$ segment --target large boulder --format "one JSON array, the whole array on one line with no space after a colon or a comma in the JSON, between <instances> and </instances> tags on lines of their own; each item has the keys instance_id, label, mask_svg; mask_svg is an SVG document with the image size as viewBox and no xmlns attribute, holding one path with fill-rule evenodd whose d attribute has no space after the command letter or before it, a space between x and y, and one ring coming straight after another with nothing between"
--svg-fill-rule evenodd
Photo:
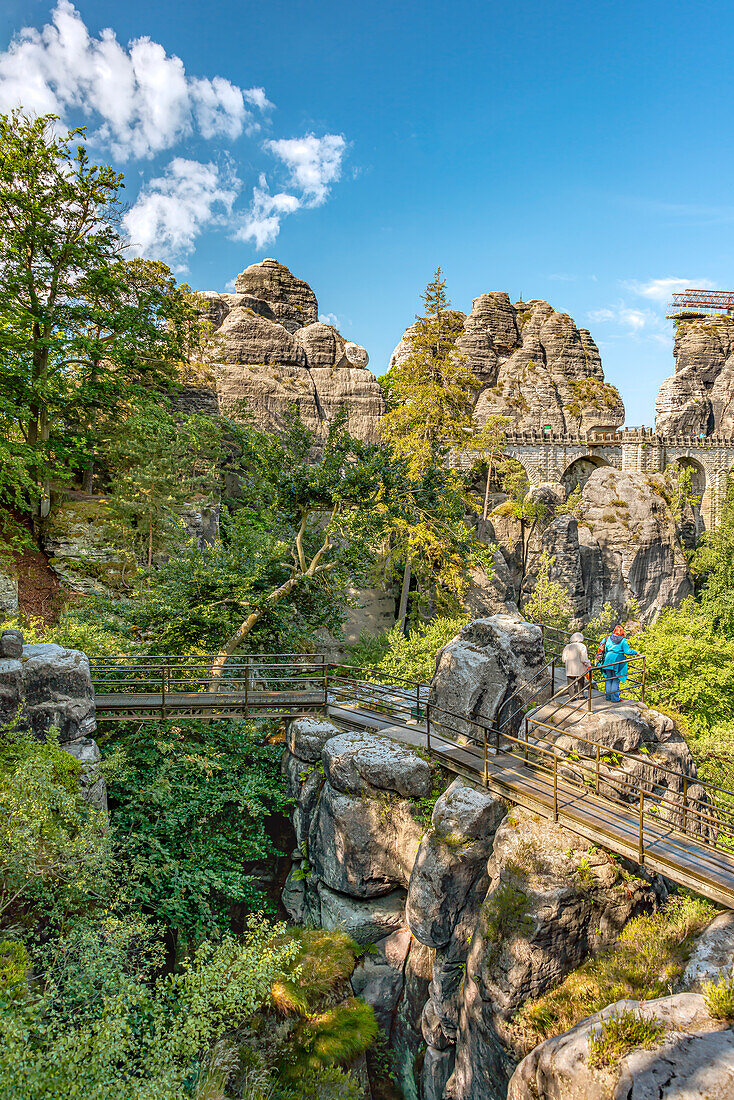
<instances>
[{"instance_id":1,"label":"large boulder","mask_svg":"<svg viewBox=\"0 0 734 1100\"><path fill-rule=\"evenodd\" d=\"M622 1000L589 1017L564 1034L547 1040L530 1053L517 1068L509 1084L506 1100L664 1100L731 1100L734 1096L734 1031L729 1022L711 1017L701 994L683 993L646 1002ZM589 1039L603 1040L606 1032L623 1013L648 1024L647 1042L619 1055L610 1049L607 1059L596 1065Z\"/></svg>"},{"instance_id":2,"label":"large boulder","mask_svg":"<svg viewBox=\"0 0 734 1100\"><path fill-rule=\"evenodd\" d=\"M477 883L487 889L486 867L497 828L507 812L506 804L488 791L457 777L437 801L433 810L431 826L423 838L410 877L406 913L408 924L416 938L429 947L440 948L446 947Z\"/></svg>"},{"instance_id":3,"label":"large boulder","mask_svg":"<svg viewBox=\"0 0 734 1100\"><path fill-rule=\"evenodd\" d=\"M24 645L22 634L16 630L5 630L0 638L0 724L9 724L17 721L32 732L38 740L44 740L52 729L56 731L61 747L79 760L81 767L80 780L82 796L97 809L107 811L106 789L101 770L101 754L92 736L96 729L96 708L88 657L81 651L65 648L53 643Z\"/></svg>"},{"instance_id":4,"label":"large boulder","mask_svg":"<svg viewBox=\"0 0 734 1100\"><path fill-rule=\"evenodd\" d=\"M452 736L472 738L483 725L490 727L499 722L505 723L510 733L519 721L520 705L549 681L540 627L509 615L495 615L468 623L437 655L435 672L430 686L430 701L436 723L445 723Z\"/></svg>"},{"instance_id":5,"label":"large boulder","mask_svg":"<svg viewBox=\"0 0 734 1100\"><path fill-rule=\"evenodd\" d=\"M729 910L717 915L697 938L680 982L680 988L684 990L700 992L706 982L717 982L734 975L734 911Z\"/></svg>"},{"instance_id":6,"label":"large boulder","mask_svg":"<svg viewBox=\"0 0 734 1100\"><path fill-rule=\"evenodd\" d=\"M391 792L406 798L420 798L428 796L431 790L431 771L428 763L409 748L386 737L359 731L341 734L327 741L322 751L322 758L325 774L332 787L345 794L361 795L378 789Z\"/></svg>"},{"instance_id":7,"label":"large boulder","mask_svg":"<svg viewBox=\"0 0 734 1100\"><path fill-rule=\"evenodd\" d=\"M677 323L674 348L675 372L661 384L656 403L656 431L663 436L693 436L719 434L730 436L734 433L734 317L712 316L682 320Z\"/></svg>"},{"instance_id":8,"label":"large boulder","mask_svg":"<svg viewBox=\"0 0 734 1100\"><path fill-rule=\"evenodd\" d=\"M420 843L422 830L414 815L411 803L404 799L365 797L343 794L325 782L310 828L308 839L308 858L316 876L332 890L360 898L368 898L388 894L397 887L407 888L411 872Z\"/></svg>"}]
</instances>

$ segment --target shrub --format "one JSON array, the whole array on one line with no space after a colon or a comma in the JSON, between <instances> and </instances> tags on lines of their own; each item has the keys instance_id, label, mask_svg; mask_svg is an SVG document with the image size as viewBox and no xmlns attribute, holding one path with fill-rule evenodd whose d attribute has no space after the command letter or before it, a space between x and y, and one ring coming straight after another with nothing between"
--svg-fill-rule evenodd
<instances>
[{"instance_id":1,"label":"shrub","mask_svg":"<svg viewBox=\"0 0 734 1100\"><path fill-rule=\"evenodd\" d=\"M734 973L728 978L723 978L716 982L708 982L704 983L702 991L708 1010L713 1017L724 1019L734 1019Z\"/></svg>"},{"instance_id":2,"label":"shrub","mask_svg":"<svg viewBox=\"0 0 734 1100\"><path fill-rule=\"evenodd\" d=\"M590 1065L596 1067L611 1067L632 1050L642 1047L647 1048L655 1045L665 1036L666 1028L660 1021L646 1018L633 1010L623 1009L618 1012L611 1013L602 1020L599 1031L590 1033L588 1040L589 1058Z\"/></svg>"},{"instance_id":3,"label":"shrub","mask_svg":"<svg viewBox=\"0 0 734 1100\"><path fill-rule=\"evenodd\" d=\"M406 637L397 626L377 636L362 635L358 643L350 648L348 662L352 665L374 670L381 675L375 679L395 677L428 682L434 674L436 653L451 640L468 621L468 616L456 618L437 618L419 630L412 630Z\"/></svg>"}]
</instances>

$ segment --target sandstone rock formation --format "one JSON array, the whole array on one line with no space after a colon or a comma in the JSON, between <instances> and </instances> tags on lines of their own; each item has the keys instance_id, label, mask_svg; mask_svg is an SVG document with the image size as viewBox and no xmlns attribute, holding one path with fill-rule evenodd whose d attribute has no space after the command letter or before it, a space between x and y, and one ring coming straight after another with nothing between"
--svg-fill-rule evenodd
<instances>
[{"instance_id":1,"label":"sandstone rock formation","mask_svg":"<svg viewBox=\"0 0 734 1100\"><path fill-rule=\"evenodd\" d=\"M385 404L380 386L367 367L370 358L364 348L344 338L335 327L319 322L317 299L309 286L272 258L249 267L237 277L235 294L206 293L207 307L204 316L211 323L213 336L210 356L216 380L216 397L219 410L235 416L245 409L262 429L282 429L290 422L293 408L310 429L321 435L339 410L347 407L349 431L361 440L376 441ZM202 407L201 387L186 387L179 400L186 407Z\"/></svg>"},{"instance_id":2,"label":"sandstone rock formation","mask_svg":"<svg viewBox=\"0 0 734 1100\"><path fill-rule=\"evenodd\" d=\"M539 431L549 424L555 433L582 430L595 426L618 426L624 422L624 406L617 390L605 382L599 351L587 329L578 329L572 319L541 300L511 303L506 293L496 292L482 295L474 300L471 313L464 317L464 328L456 343L456 353L464 356L482 384L477 396L476 415L481 424L491 414L508 415L519 430L532 429ZM392 354L390 366L400 362L409 349L409 328Z\"/></svg>"},{"instance_id":3,"label":"sandstone rock formation","mask_svg":"<svg viewBox=\"0 0 734 1100\"><path fill-rule=\"evenodd\" d=\"M519 711L521 703L549 681L540 628L517 617L500 614L469 623L436 656L436 670L430 687L430 702L434 710L434 721L440 725L442 710L462 717L451 721L452 736L472 737L479 719L490 725L500 720L511 731L514 711Z\"/></svg>"},{"instance_id":4,"label":"sandstone rock formation","mask_svg":"<svg viewBox=\"0 0 734 1100\"><path fill-rule=\"evenodd\" d=\"M683 993L645 1002L622 1000L591 1016L563 1035L546 1040L525 1058L512 1077L507 1095L508 1100L626 1100L633 1097L648 1100L722 1100L734 1097L734 1030L727 1021L712 1018L701 994ZM659 1025L660 1037L647 1047L639 1047L619 1058L613 1056L606 1065L595 1066L590 1057L589 1038L604 1034L605 1025L624 1011Z\"/></svg>"},{"instance_id":5,"label":"sandstone rock formation","mask_svg":"<svg viewBox=\"0 0 734 1100\"><path fill-rule=\"evenodd\" d=\"M24 645L21 633L16 630L5 630L0 638L0 723L5 724L19 719L41 741L53 727L57 732L61 748L75 756L82 765L81 778L82 792L89 802L100 809L106 809L106 790L99 766L101 757L93 735L96 729L95 704L88 657L83 653L51 643Z\"/></svg>"},{"instance_id":6,"label":"sandstone rock formation","mask_svg":"<svg viewBox=\"0 0 734 1100\"><path fill-rule=\"evenodd\" d=\"M291 721L283 767L296 803L293 816L297 848L282 900L292 919L345 930L361 943L373 945L352 976L353 990L372 1004L396 1058L405 1095L426 1100L504 1100L508 1082L522 1053L510 1019L523 1000L541 995L591 955L612 942L632 915L655 907L666 895L664 884L635 867L632 877L603 852L561 827L507 805L492 792L456 777L436 800L427 829L419 818L430 783L427 763L410 748L383 735L341 732L328 721L305 718ZM471 686L470 666L481 689L468 694L496 706L536 657L536 639L532 627L525 638L517 621L500 616L479 625L473 640L462 632L438 659L444 692L452 663L457 675L456 697Z\"/></svg>"},{"instance_id":7,"label":"sandstone rock formation","mask_svg":"<svg viewBox=\"0 0 734 1100\"><path fill-rule=\"evenodd\" d=\"M574 616L583 622L598 615L608 601L623 617L631 607L644 622L653 621L664 607L676 606L692 593L693 585L681 544L677 522L666 500L660 482L640 474L619 471L614 467L600 466L591 473L571 514L547 494L545 516L522 531L519 522L500 505L491 516L491 536L497 540L509 569L514 591L525 599L533 591L543 552L554 558L550 577L563 585L571 599ZM528 542L523 571L523 539Z\"/></svg>"},{"instance_id":8,"label":"sandstone rock formation","mask_svg":"<svg viewBox=\"0 0 734 1100\"><path fill-rule=\"evenodd\" d=\"M662 382L656 402L656 431L662 435L679 435L692 436L720 434L731 436L734 432L734 318L727 316L709 316L677 322L674 348L675 364L674 374Z\"/></svg>"}]
</instances>

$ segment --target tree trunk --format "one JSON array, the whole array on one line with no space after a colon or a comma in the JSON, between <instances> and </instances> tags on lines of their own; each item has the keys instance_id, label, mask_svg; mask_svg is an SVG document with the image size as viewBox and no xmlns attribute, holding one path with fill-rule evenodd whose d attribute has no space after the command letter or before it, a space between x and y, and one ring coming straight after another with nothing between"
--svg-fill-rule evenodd
<instances>
[{"instance_id":1,"label":"tree trunk","mask_svg":"<svg viewBox=\"0 0 734 1100\"><path fill-rule=\"evenodd\" d=\"M488 514L488 509L490 488L491 470L489 466L488 468L485 489L483 508L482 519L478 535L479 542L483 540L485 532Z\"/></svg>"},{"instance_id":2,"label":"tree trunk","mask_svg":"<svg viewBox=\"0 0 734 1100\"><path fill-rule=\"evenodd\" d=\"M263 607L254 610L237 629L218 652L213 662L210 684L208 689L209 693L216 693L227 658L234 652L264 614L268 607L276 603L295 588L301 578L300 576L291 578L268 596Z\"/></svg>"},{"instance_id":3,"label":"tree trunk","mask_svg":"<svg viewBox=\"0 0 734 1100\"><path fill-rule=\"evenodd\" d=\"M402 583L398 613L397 625L399 625L401 632L405 633L409 591L411 578L411 566L409 558L406 562Z\"/></svg>"}]
</instances>

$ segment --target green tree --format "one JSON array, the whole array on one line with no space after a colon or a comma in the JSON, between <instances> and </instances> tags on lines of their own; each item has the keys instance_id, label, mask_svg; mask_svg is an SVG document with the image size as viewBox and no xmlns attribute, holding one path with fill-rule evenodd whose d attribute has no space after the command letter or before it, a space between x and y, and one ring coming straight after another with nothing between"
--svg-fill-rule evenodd
<instances>
[{"instance_id":1,"label":"green tree","mask_svg":"<svg viewBox=\"0 0 734 1100\"><path fill-rule=\"evenodd\" d=\"M407 352L388 372L382 381L389 409L381 424L382 438L395 455L406 462L410 476L417 481L444 466L449 448L463 448L475 431L473 417L474 397L480 385L464 357L456 353L456 342L463 329L463 315L451 309L439 266L422 296L425 313L418 316L406 337ZM393 542L404 561L398 619L401 630L405 627L412 574L420 554L429 545L438 546L451 526L453 542L458 531L456 524L448 525L440 514L432 517L417 504L414 512L418 533L410 532L410 524L396 529ZM449 495L455 487L447 481Z\"/></svg>"},{"instance_id":2,"label":"green tree","mask_svg":"<svg viewBox=\"0 0 734 1100\"><path fill-rule=\"evenodd\" d=\"M186 530L180 514L183 505L203 496L210 498L218 487L217 462L222 440L221 426L209 417L197 415L175 417L162 405L146 403L122 422L109 444L106 455L110 476L110 485L107 498L112 516L119 526L122 542L130 545L135 559L144 561L150 569L155 554L170 547L175 539L181 541Z\"/></svg>"},{"instance_id":3,"label":"green tree","mask_svg":"<svg viewBox=\"0 0 734 1100\"><path fill-rule=\"evenodd\" d=\"M556 558L544 551L541 556L536 583L531 596L524 602L523 609L525 617L531 621L549 626L562 631L568 631L573 612L571 600L566 589L551 576Z\"/></svg>"},{"instance_id":4,"label":"green tree","mask_svg":"<svg viewBox=\"0 0 734 1100\"><path fill-rule=\"evenodd\" d=\"M487 521L491 486L495 480L506 443L507 433L512 423L510 417L494 414L488 417L482 425L478 427L475 434L467 439L463 450L481 455L486 465L485 485L481 523L479 528L478 537L483 539Z\"/></svg>"},{"instance_id":5,"label":"green tree","mask_svg":"<svg viewBox=\"0 0 734 1100\"><path fill-rule=\"evenodd\" d=\"M730 480L720 522L717 528L705 534L701 546L692 563L693 572L703 584L701 607L711 619L714 626L730 637L734 636L734 483Z\"/></svg>"},{"instance_id":6,"label":"green tree","mask_svg":"<svg viewBox=\"0 0 734 1100\"><path fill-rule=\"evenodd\" d=\"M0 486L6 504L22 505L38 518L48 510L50 479L67 477L71 469L89 465L94 449L91 439L100 421L142 388L170 382L176 360L185 358L201 324L197 307L186 288L176 288L165 265L123 260L124 247L117 225L123 176L110 167L91 164L81 128L59 133L55 116L29 117L18 111L0 118L0 364L5 375L0 415L4 449L14 450L25 472L14 470L13 486L0 474Z\"/></svg>"}]
</instances>

